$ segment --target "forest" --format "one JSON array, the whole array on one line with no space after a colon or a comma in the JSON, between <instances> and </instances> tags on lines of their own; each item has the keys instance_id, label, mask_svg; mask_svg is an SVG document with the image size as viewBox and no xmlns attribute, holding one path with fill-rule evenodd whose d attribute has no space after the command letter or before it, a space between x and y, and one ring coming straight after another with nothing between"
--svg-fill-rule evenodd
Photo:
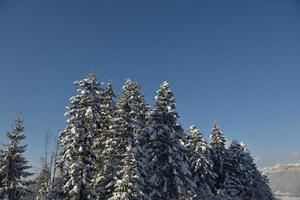
<instances>
[{"instance_id":1,"label":"forest","mask_svg":"<svg viewBox=\"0 0 300 200\"><path fill-rule=\"evenodd\" d=\"M111 83L103 83L97 79L96 74L90 73L83 79L73 83L78 87L77 95L71 97L65 113L66 122L63 130L58 134L56 149L48 156L48 134L45 138L45 155L42 159L39 171L34 173L24 154L27 146L23 142L25 134L22 114L17 116L11 130L7 131L7 141L0 149L0 199L9 200L131 200L271 200L275 199L269 186L267 177L258 169L246 145L242 142L232 141L229 146L225 145L226 140L217 123L213 123L210 138L206 140L197 126L192 124L186 132L179 122L179 115L176 110L176 103L174 95L166 81L162 83L156 93L154 104L150 105L146 103L139 84L130 80L126 80L119 95L115 94Z\"/></svg>"}]
</instances>

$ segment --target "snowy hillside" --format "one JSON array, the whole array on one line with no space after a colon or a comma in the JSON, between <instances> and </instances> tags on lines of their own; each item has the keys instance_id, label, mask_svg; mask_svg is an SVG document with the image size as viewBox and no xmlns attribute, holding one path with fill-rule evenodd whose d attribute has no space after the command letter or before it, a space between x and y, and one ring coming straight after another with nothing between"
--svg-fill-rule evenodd
<instances>
[{"instance_id":1,"label":"snowy hillside","mask_svg":"<svg viewBox=\"0 0 300 200\"><path fill-rule=\"evenodd\" d=\"M295 163L297 164L285 164L275 165L274 167L270 167L262 169L263 173L268 177L270 181L270 185L272 189L277 195L280 199L285 199L284 196L287 196L291 198L289 199L298 199L300 200L300 163Z\"/></svg>"}]
</instances>

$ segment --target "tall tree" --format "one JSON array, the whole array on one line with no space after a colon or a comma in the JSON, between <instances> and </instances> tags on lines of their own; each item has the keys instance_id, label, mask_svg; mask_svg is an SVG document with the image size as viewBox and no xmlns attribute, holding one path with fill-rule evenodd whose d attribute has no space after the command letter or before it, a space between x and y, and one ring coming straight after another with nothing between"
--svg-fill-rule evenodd
<instances>
[{"instance_id":1,"label":"tall tree","mask_svg":"<svg viewBox=\"0 0 300 200\"><path fill-rule=\"evenodd\" d=\"M0 177L2 177L0 185L1 185L0 192L0 197L4 199L11 200L17 200L28 199L32 195L32 191L29 188L32 183L28 178L33 174L27 171L32 167L27 164L28 163L24 156L24 153L26 149L26 145L22 145L20 144L23 139L25 139L24 128L22 124L23 122L21 115L18 115L12 128L12 130L7 132L7 136L9 140L7 144L4 145L2 160L0 164Z\"/></svg>"},{"instance_id":2,"label":"tall tree","mask_svg":"<svg viewBox=\"0 0 300 200\"><path fill-rule=\"evenodd\" d=\"M149 141L144 144L143 148L146 153L147 159L147 173L149 176L148 181L151 189L149 192L152 199L178 200L185 199L191 199L195 194L195 184L191 178L191 174L188 162L187 150L184 145L184 135L182 127L178 123L178 114L176 111L176 105L174 96L169 87L168 82L163 82L159 89L155 98L155 104L150 113L149 120L150 120L149 124L144 130L148 135Z\"/></svg>"},{"instance_id":3,"label":"tall tree","mask_svg":"<svg viewBox=\"0 0 300 200\"><path fill-rule=\"evenodd\" d=\"M93 146L93 139L98 130L97 124L100 111L99 105L100 93L99 91L100 85L94 74L90 73L85 79L73 82L80 88L78 90L79 94L70 98L71 105L67 109L65 116L68 116L67 125L64 130L60 134L59 139L62 150L60 157L60 161L64 167L63 176L65 181L64 188L66 194L68 194L64 199L77 200L95 199L95 193L92 182L93 175L95 164L95 156L92 148Z\"/></svg>"},{"instance_id":4,"label":"tall tree","mask_svg":"<svg viewBox=\"0 0 300 200\"><path fill-rule=\"evenodd\" d=\"M109 83L105 86L102 84L100 85L99 90L99 103L98 101L100 111L98 116L97 125L96 123L97 127L98 130L95 136L95 138L93 144L93 148L95 152L96 156L96 166L95 177L99 174L101 170L104 166L106 162L105 155L105 151L107 147L107 141L111 139L113 137L112 130L113 123L115 112L115 95L113 91L112 85L113 84Z\"/></svg>"},{"instance_id":5,"label":"tall tree","mask_svg":"<svg viewBox=\"0 0 300 200\"><path fill-rule=\"evenodd\" d=\"M187 142L186 146L188 150L192 174L192 177L197 186L197 190L200 196L205 199L211 199L215 191L214 184L215 175L213 171L213 167L212 162L210 159L210 150L208 145L205 141L203 136L199 129L193 124L189 129L187 133Z\"/></svg>"},{"instance_id":6,"label":"tall tree","mask_svg":"<svg viewBox=\"0 0 300 200\"><path fill-rule=\"evenodd\" d=\"M226 168L228 168L228 164L229 164L228 158L227 151L225 147L225 139L217 123L214 123L210 137L210 144L212 148L212 153L211 158L213 162L213 168L215 175L216 173L215 185L216 189L220 189L223 185L226 177Z\"/></svg>"},{"instance_id":7,"label":"tall tree","mask_svg":"<svg viewBox=\"0 0 300 200\"><path fill-rule=\"evenodd\" d=\"M144 172L143 165L141 164L143 160L143 153L136 139L140 133L143 127L145 122L146 110L146 106L139 85L129 80L127 80L122 88L122 93L117 102L116 107L116 113L114 121L113 130L115 131L112 145L113 147L110 158L111 162L114 161L114 168L110 172L114 171L114 177L108 185L112 186L111 190L105 190L105 197L111 198L115 199L125 195L120 193L124 192L128 193L122 189L124 185L120 184L120 180L126 179L127 175L124 171L124 168L135 168L136 172L135 173L136 178L125 181L136 181L133 183L127 183L130 184L139 185L139 187L133 187L132 190L137 189L142 191L133 191L132 198L136 194L144 195L144 182L143 178ZM127 149L130 145L134 151L127 152ZM137 198L144 198L142 195ZM106 175L106 177L111 177L111 175ZM130 164L133 166L127 166ZM106 185L102 185L102 187ZM132 160L137 159L139 160Z\"/></svg>"},{"instance_id":8,"label":"tall tree","mask_svg":"<svg viewBox=\"0 0 300 200\"><path fill-rule=\"evenodd\" d=\"M95 150L96 156L96 170L94 174L94 185L98 196L97 199L104 200L108 199L112 194L115 182L116 168L119 162L118 153L115 148L117 144L116 143L115 118L116 118L115 97L111 83L108 83L105 88L101 91L101 95L99 103L101 112L100 112L98 124L98 132L95 138L93 145Z\"/></svg>"}]
</instances>

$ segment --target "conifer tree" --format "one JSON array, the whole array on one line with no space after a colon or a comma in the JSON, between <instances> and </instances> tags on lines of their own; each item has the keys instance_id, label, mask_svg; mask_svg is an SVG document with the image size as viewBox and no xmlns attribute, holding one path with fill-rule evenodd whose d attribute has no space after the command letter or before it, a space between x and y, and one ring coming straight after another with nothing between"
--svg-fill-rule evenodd
<instances>
[{"instance_id":1,"label":"conifer tree","mask_svg":"<svg viewBox=\"0 0 300 200\"><path fill-rule=\"evenodd\" d=\"M230 163L231 168L227 170L227 174L224 185L220 192L224 200L225 199L235 199L235 198L248 200L252 199L273 200L274 198L265 178L257 169L253 161L253 160L245 146L242 146L235 141L233 141L228 150L231 159Z\"/></svg>"},{"instance_id":2,"label":"conifer tree","mask_svg":"<svg viewBox=\"0 0 300 200\"><path fill-rule=\"evenodd\" d=\"M114 123L116 113L115 108L115 95L113 91L112 84L108 83L105 87L101 89L99 102L100 110L99 119L97 123L98 131L93 144L96 155L96 169L94 174L94 178L93 182L97 193L98 199L103 200L108 198L112 194L114 182L115 170L118 161L116 157L115 144L115 139L116 135L114 126L115 122Z\"/></svg>"},{"instance_id":3,"label":"conifer tree","mask_svg":"<svg viewBox=\"0 0 300 200\"><path fill-rule=\"evenodd\" d=\"M111 129L112 129L115 112L115 103L114 101L115 95L113 91L112 85L113 84L109 83L105 86L102 84L100 85L99 90L99 103L98 101L100 111L99 114L97 124L97 128L98 130L95 136L94 142L93 145L93 149L95 150L96 158L96 167L95 176L98 176L97 175L104 166L105 164L104 154L103 153L106 149L106 145L107 141L111 139L113 137Z\"/></svg>"},{"instance_id":4,"label":"conifer tree","mask_svg":"<svg viewBox=\"0 0 300 200\"><path fill-rule=\"evenodd\" d=\"M28 178L33 174L27 171L32 167L27 164L29 162L25 159L24 155L27 145L20 145L21 141L25 139L24 128L22 124L23 122L21 115L18 115L13 126L11 131L7 132L7 136L9 140L7 144L5 144L2 156L2 160L0 164L0 174L1 180L0 197L4 199L11 200L23 200L27 199L32 195L32 191L29 188L32 183L32 181Z\"/></svg>"},{"instance_id":5,"label":"conifer tree","mask_svg":"<svg viewBox=\"0 0 300 200\"><path fill-rule=\"evenodd\" d=\"M112 177L110 182L105 184L101 184L101 180L98 187L101 191L105 191L104 195L100 193L100 198L118 198L119 196L123 196L120 191L126 192L119 187L123 187L123 185L117 184L127 176L123 171L124 169L130 167L125 165L129 163L128 159L135 163L133 167L139 171L134 175L140 175L134 179L130 179L137 182L128 184L142 184L137 187L131 188L142 190L140 191L133 191L133 195L139 193L144 195L144 181L142 176L145 175L142 162L143 160L143 154L136 139L138 134L139 135L144 124L146 112L146 106L144 101L143 96L140 91L140 87L137 83L127 80L122 88L122 93L118 100L116 107L116 114L112 129L114 132L111 144L109 145L111 149L110 156L110 160L109 167L113 161L114 165L114 168L110 168L109 172L110 174L103 175L104 180L108 177ZM127 153L128 146L131 146L135 151ZM139 159L135 161L131 159ZM109 186L109 190L107 190L107 186ZM137 155L130 155L135 154Z\"/></svg>"},{"instance_id":6,"label":"conifer tree","mask_svg":"<svg viewBox=\"0 0 300 200\"><path fill-rule=\"evenodd\" d=\"M122 161L123 165L122 169L118 172L118 176L121 178L117 180L115 187L113 195L109 200L150 200L149 196L145 193L145 182L140 172L144 170L140 164L138 163L139 158L137 157L138 153L136 148L132 147L131 143L127 148L126 152Z\"/></svg>"},{"instance_id":7,"label":"conifer tree","mask_svg":"<svg viewBox=\"0 0 300 200\"><path fill-rule=\"evenodd\" d=\"M245 162L245 155L240 145L235 141L233 141L228 150L228 152L230 159L230 166L231 166L226 172L226 177L223 186L220 191L220 196L224 199L228 199L228 200L236 198L241 199L251 199L251 195L249 193L251 190L249 183L251 183L251 177L248 176L247 165L248 163Z\"/></svg>"},{"instance_id":8,"label":"conifer tree","mask_svg":"<svg viewBox=\"0 0 300 200\"><path fill-rule=\"evenodd\" d=\"M245 171L247 171L247 180L249 184L250 182L251 188L250 192L247 193L253 198L251 199L271 200L275 200L274 196L268 184L268 180L266 176L261 173L256 166L251 155L249 151L244 143L241 143L241 147L243 151L244 155L245 165Z\"/></svg>"},{"instance_id":9,"label":"conifer tree","mask_svg":"<svg viewBox=\"0 0 300 200\"><path fill-rule=\"evenodd\" d=\"M240 182L240 179L234 176L229 176L231 175L227 176L224 182L223 186L218 192L216 195L215 200L252 200L252 199L244 195L242 197L240 191L244 189L242 184L244 183Z\"/></svg>"},{"instance_id":10,"label":"conifer tree","mask_svg":"<svg viewBox=\"0 0 300 200\"><path fill-rule=\"evenodd\" d=\"M175 99L171 91L167 82L164 82L160 87L155 98L155 104L151 111L149 118L150 121L148 126L144 130L148 135L149 140L143 147L147 157L147 173L149 176L148 180L150 188L149 194L152 199L178 200L191 199L195 196L195 185L191 178L191 174L188 162L187 150L184 145L184 135L182 127L178 123L178 116L176 109Z\"/></svg>"},{"instance_id":11,"label":"conifer tree","mask_svg":"<svg viewBox=\"0 0 300 200\"><path fill-rule=\"evenodd\" d=\"M205 199L211 199L215 190L214 185L214 181L215 175L214 175L212 162L210 159L210 150L207 143L206 143L202 134L198 128L193 124L189 129L187 133L187 142L186 146L188 150L189 154L189 158L191 167L192 175L193 180L196 184L199 195L197 195Z\"/></svg>"},{"instance_id":12,"label":"conifer tree","mask_svg":"<svg viewBox=\"0 0 300 200\"><path fill-rule=\"evenodd\" d=\"M100 86L94 74L91 73L84 79L73 83L79 87L78 91L79 94L70 98L71 105L67 109L65 116L68 117L65 129L61 132L59 137L60 145L62 149L60 157L60 161L63 166L64 190L66 195L65 199L72 200L78 200L95 199L95 193L92 182L95 164L95 155L92 148L93 146L93 139L98 130L97 124L100 110L99 105L100 94L99 89Z\"/></svg>"},{"instance_id":13,"label":"conifer tree","mask_svg":"<svg viewBox=\"0 0 300 200\"><path fill-rule=\"evenodd\" d=\"M219 128L218 124L214 123L210 137L210 144L212 148L212 152L211 159L213 162L213 168L214 172L216 175L215 181L215 185L216 189L220 189L223 185L226 177L226 168L228 168L228 164L229 164L228 158L227 151L225 147L225 139L222 133Z\"/></svg>"}]
</instances>

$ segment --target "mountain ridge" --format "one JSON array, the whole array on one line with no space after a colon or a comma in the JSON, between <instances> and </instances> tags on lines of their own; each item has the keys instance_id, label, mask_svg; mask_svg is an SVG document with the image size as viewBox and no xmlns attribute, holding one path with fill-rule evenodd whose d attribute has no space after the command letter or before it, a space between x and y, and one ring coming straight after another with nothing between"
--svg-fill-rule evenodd
<instances>
[{"instance_id":1,"label":"mountain ridge","mask_svg":"<svg viewBox=\"0 0 300 200\"><path fill-rule=\"evenodd\" d=\"M293 163L289 164L278 164L271 167L262 168L261 171L267 176L269 180L269 184L275 194L280 198L281 196L298 197L299 197L300 200L300 163Z\"/></svg>"}]
</instances>

